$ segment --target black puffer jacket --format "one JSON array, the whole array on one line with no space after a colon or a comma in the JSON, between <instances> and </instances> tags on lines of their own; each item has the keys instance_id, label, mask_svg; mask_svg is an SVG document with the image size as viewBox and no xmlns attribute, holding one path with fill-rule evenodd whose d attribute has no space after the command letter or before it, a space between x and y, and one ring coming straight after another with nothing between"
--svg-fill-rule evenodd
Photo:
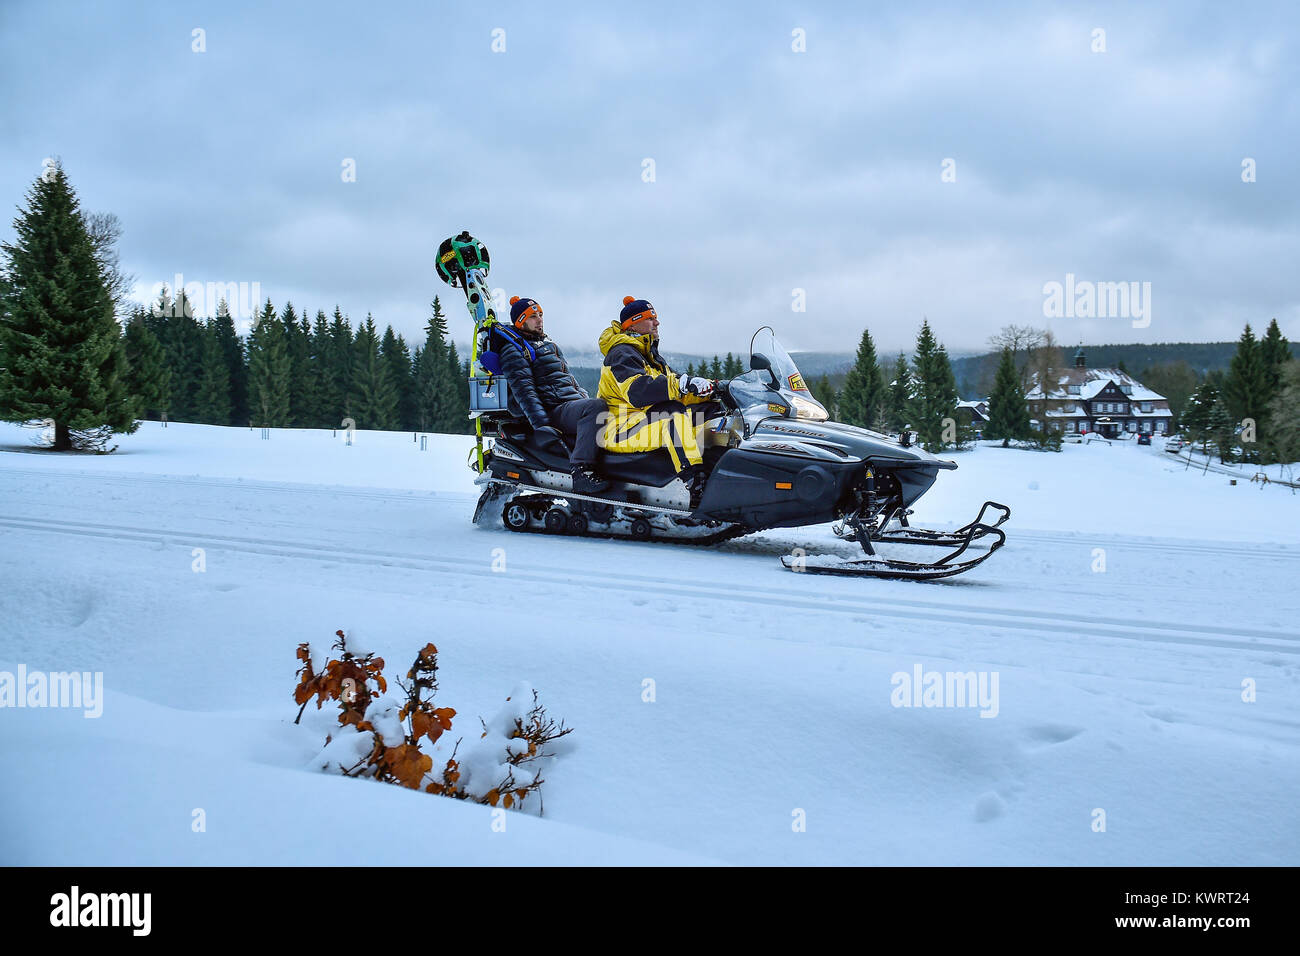
<instances>
[{"instance_id":1,"label":"black puffer jacket","mask_svg":"<svg viewBox=\"0 0 1300 956\"><path fill-rule=\"evenodd\" d=\"M536 357L531 363L528 355L517 347L503 346L499 352L501 368L507 379L510 410L518 416L526 418L533 429L551 425L550 412L561 404L588 397L569 370L559 347L554 341L543 335L536 335L520 330L521 334L535 350Z\"/></svg>"}]
</instances>

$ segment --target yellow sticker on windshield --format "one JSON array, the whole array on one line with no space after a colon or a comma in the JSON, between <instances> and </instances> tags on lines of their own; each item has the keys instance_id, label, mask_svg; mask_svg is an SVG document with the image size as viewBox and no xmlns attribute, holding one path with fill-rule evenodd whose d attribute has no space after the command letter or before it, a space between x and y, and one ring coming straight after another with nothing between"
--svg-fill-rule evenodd
<instances>
[{"instance_id":1,"label":"yellow sticker on windshield","mask_svg":"<svg viewBox=\"0 0 1300 956\"><path fill-rule=\"evenodd\" d=\"M798 391L807 392L808 390L800 373L797 372L790 375L787 380L791 390Z\"/></svg>"},{"instance_id":2,"label":"yellow sticker on windshield","mask_svg":"<svg viewBox=\"0 0 1300 956\"><path fill-rule=\"evenodd\" d=\"M788 411L787 407L785 405L770 403L768 405L769 411L780 414L783 414Z\"/></svg>"}]
</instances>

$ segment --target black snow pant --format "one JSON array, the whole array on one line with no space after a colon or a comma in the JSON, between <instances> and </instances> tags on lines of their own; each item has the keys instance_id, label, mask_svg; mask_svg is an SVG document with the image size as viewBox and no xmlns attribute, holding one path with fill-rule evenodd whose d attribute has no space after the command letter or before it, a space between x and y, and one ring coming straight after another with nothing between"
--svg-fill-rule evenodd
<instances>
[{"instance_id":1,"label":"black snow pant","mask_svg":"<svg viewBox=\"0 0 1300 956\"><path fill-rule=\"evenodd\" d=\"M604 400L596 398L569 401L551 409L549 413L553 421L566 436L576 436L570 458L574 466L595 467L597 459L597 437L600 423L598 419L609 409Z\"/></svg>"}]
</instances>

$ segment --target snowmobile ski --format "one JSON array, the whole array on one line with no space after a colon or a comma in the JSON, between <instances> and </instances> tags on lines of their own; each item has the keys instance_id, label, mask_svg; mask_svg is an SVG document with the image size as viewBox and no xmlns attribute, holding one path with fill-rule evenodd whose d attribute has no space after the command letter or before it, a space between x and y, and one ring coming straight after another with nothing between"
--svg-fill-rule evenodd
<instances>
[{"instance_id":1,"label":"snowmobile ski","mask_svg":"<svg viewBox=\"0 0 1300 956\"><path fill-rule=\"evenodd\" d=\"M785 567L799 573L827 574L895 579L932 580L960 574L979 565L1005 544L1005 533L997 527L1010 517L1010 508L988 500L981 508L975 520L951 532L939 532L905 527L894 532L868 535L862 526L845 539L859 541L869 556L862 559L843 559L832 556L784 556L781 561ZM954 548L951 552L931 562L914 562L887 558L876 554L873 546L879 543L889 543ZM995 537L987 550L975 557L957 561L973 543L991 535ZM985 524L981 520L989 508L1000 510L1003 515L993 524Z\"/></svg>"}]
</instances>

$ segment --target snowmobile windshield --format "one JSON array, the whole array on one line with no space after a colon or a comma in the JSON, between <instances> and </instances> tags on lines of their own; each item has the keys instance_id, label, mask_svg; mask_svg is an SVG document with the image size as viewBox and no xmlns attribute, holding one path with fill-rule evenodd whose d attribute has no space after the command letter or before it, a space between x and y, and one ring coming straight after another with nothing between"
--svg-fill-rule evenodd
<instances>
[{"instance_id":1,"label":"snowmobile windshield","mask_svg":"<svg viewBox=\"0 0 1300 956\"><path fill-rule=\"evenodd\" d=\"M766 403L774 413L779 406L785 406L784 416L822 422L830 418L827 410L813 397L796 364L777 339L772 329L765 326L756 331L751 342L750 365L757 355L767 359L770 368L754 368L732 381L732 393L747 405ZM777 402L777 393L782 401Z\"/></svg>"}]
</instances>

